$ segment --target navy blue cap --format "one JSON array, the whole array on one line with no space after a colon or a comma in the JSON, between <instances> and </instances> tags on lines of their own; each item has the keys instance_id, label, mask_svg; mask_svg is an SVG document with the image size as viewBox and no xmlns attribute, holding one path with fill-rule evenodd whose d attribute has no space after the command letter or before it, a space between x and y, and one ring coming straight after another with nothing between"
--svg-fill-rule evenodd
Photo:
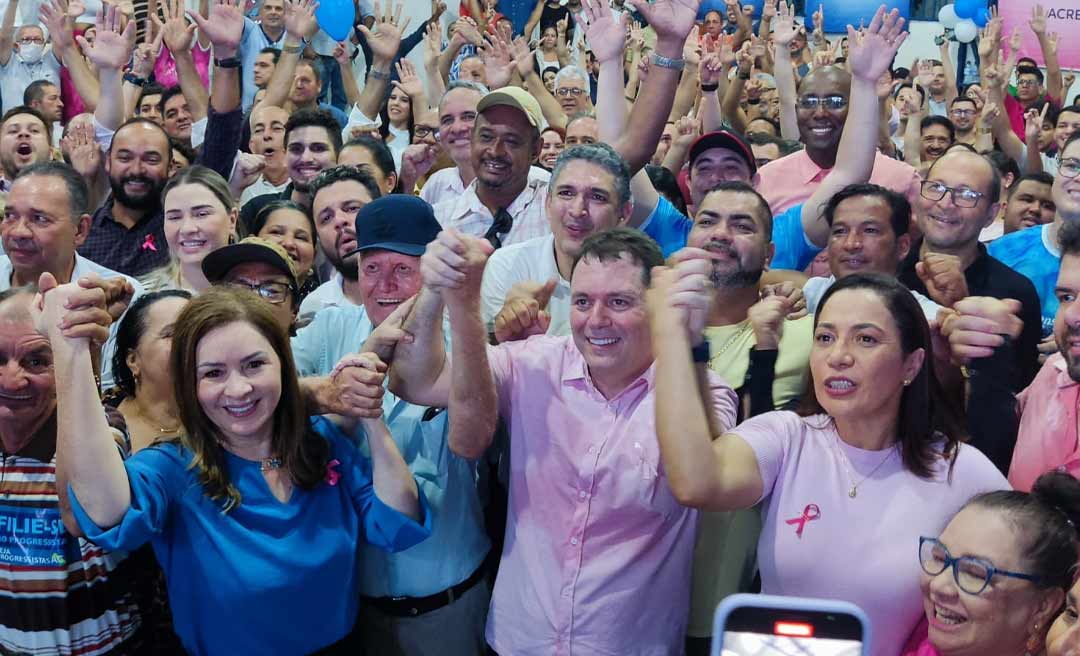
<instances>
[{"instance_id":1,"label":"navy blue cap","mask_svg":"<svg viewBox=\"0 0 1080 656\"><path fill-rule=\"evenodd\" d=\"M356 216L355 227L357 246L349 255L373 249L387 250L418 257L424 253L427 244L433 240L442 229L435 217L431 205L418 197L402 194L389 194L363 206Z\"/></svg>"}]
</instances>

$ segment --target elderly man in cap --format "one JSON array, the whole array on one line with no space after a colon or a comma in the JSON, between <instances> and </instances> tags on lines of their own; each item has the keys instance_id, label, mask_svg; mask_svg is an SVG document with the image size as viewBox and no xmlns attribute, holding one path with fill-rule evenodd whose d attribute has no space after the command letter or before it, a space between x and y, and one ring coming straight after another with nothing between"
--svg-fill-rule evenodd
<instances>
[{"instance_id":1,"label":"elderly man in cap","mask_svg":"<svg viewBox=\"0 0 1080 656\"><path fill-rule=\"evenodd\" d=\"M476 484L476 463L451 453L448 446L448 421L445 409L412 405L388 391L383 395L383 414L394 439L432 506L434 532L428 541L402 552L391 554L362 545L361 606L359 633L369 654L444 654L484 655L484 633L489 597L482 565L491 545L485 533ZM350 367L352 353L373 351L389 364L404 321L421 286L420 255L441 230L429 204L414 196L388 195L363 205L355 219L356 248L349 256L355 255L360 274L361 306L348 303L324 307L291 342L300 375L334 377Z\"/></svg>"},{"instance_id":2,"label":"elderly man in cap","mask_svg":"<svg viewBox=\"0 0 1080 656\"><path fill-rule=\"evenodd\" d=\"M293 261L281 245L259 237L247 237L238 243L225 246L210 253L204 258L201 267L208 281L230 287L250 290L267 302L275 318L286 331L291 330L298 307L298 283Z\"/></svg>"},{"instance_id":3,"label":"elderly man in cap","mask_svg":"<svg viewBox=\"0 0 1080 656\"><path fill-rule=\"evenodd\" d=\"M539 131L544 122L539 104L527 91L516 87L505 87L487 93L478 103L471 145L471 161L476 177L461 195L438 202L434 208L436 218L443 227L451 227L468 234L485 237L497 248L548 234L550 230L545 209L546 181L530 177L530 167L539 152L541 141Z\"/></svg>"}]
</instances>

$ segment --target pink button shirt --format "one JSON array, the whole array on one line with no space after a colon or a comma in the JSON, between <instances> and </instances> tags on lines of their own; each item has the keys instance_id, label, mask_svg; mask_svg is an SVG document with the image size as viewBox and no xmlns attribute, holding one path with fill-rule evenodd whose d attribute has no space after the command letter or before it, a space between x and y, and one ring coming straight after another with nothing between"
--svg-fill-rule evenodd
<instances>
[{"instance_id":1,"label":"pink button shirt","mask_svg":"<svg viewBox=\"0 0 1080 656\"><path fill-rule=\"evenodd\" d=\"M1077 404L1080 399L1080 385L1068 375L1066 364L1060 354L1054 354L1043 366L1028 388L1018 395L1018 410L1021 414L1017 439L1009 471L1009 482L1015 489L1028 492L1041 474L1056 469L1080 478L1080 450L1078 446L1077 417Z\"/></svg>"},{"instance_id":2,"label":"pink button shirt","mask_svg":"<svg viewBox=\"0 0 1080 656\"><path fill-rule=\"evenodd\" d=\"M804 149L767 164L759 170L760 181L756 188L767 199L774 216L791 207L807 201L831 169L823 169L813 162ZM882 186L902 194L913 204L919 196L919 179L917 171L910 165L877 152L872 173L869 182Z\"/></svg>"},{"instance_id":3,"label":"pink button shirt","mask_svg":"<svg viewBox=\"0 0 1080 656\"><path fill-rule=\"evenodd\" d=\"M489 357L499 396L501 415L510 422L510 486L506 539L487 623L487 641L501 654L548 656L566 654L668 655L681 653L689 610L690 570L698 513L678 504L668 487L655 431L654 372L652 367L616 397L607 401L592 384L585 361L570 337L538 336L489 348ZM735 395L721 378L709 372L714 408L721 427L729 428L735 420Z\"/></svg>"}]
</instances>

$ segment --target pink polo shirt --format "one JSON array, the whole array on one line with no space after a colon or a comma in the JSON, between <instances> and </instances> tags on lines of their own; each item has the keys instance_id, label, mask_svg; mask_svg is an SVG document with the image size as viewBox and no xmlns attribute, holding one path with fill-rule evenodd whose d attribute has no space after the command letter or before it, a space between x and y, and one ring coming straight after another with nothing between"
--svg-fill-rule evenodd
<instances>
[{"instance_id":1,"label":"pink polo shirt","mask_svg":"<svg viewBox=\"0 0 1080 656\"><path fill-rule=\"evenodd\" d=\"M755 188L767 199L774 216L791 207L807 201L831 169L823 169L813 162L804 149L764 165L759 171L760 181ZM917 171L907 163L885 156L880 151L876 153L873 170L869 182L882 186L902 194L914 205L919 195L919 177Z\"/></svg>"},{"instance_id":2,"label":"pink polo shirt","mask_svg":"<svg viewBox=\"0 0 1080 656\"><path fill-rule=\"evenodd\" d=\"M1018 397L1018 410L1021 414L1017 439L1009 471L1009 482L1015 489L1028 492L1041 474L1056 469L1080 478L1080 450L1078 446L1077 417L1077 404L1080 399L1080 385L1069 376L1064 359L1060 354L1055 354L1048 359L1030 385Z\"/></svg>"},{"instance_id":3,"label":"pink polo shirt","mask_svg":"<svg viewBox=\"0 0 1080 656\"><path fill-rule=\"evenodd\" d=\"M654 370L652 366L617 396L607 401L592 384L584 359L570 337L535 336L527 340L490 347L488 353L499 396L501 416L510 422L510 475L508 516L505 544L489 612L486 638L499 654L550 656L554 654L666 656L682 652L690 601L690 571L698 512L679 505L668 487L655 431ZM720 377L710 372L714 408L720 424L725 430L735 422L736 396Z\"/></svg>"}]
</instances>

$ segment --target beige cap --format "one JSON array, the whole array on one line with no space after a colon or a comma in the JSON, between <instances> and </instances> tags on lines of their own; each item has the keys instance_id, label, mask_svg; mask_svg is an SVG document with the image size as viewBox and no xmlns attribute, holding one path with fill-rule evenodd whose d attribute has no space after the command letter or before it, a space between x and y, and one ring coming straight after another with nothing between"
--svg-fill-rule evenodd
<instances>
[{"instance_id":1,"label":"beige cap","mask_svg":"<svg viewBox=\"0 0 1080 656\"><path fill-rule=\"evenodd\" d=\"M509 106L523 112L531 125L538 129L543 125L542 111L536 99L528 92L520 87L506 86L488 93L478 102L477 113L482 112L488 108L500 105Z\"/></svg>"}]
</instances>

